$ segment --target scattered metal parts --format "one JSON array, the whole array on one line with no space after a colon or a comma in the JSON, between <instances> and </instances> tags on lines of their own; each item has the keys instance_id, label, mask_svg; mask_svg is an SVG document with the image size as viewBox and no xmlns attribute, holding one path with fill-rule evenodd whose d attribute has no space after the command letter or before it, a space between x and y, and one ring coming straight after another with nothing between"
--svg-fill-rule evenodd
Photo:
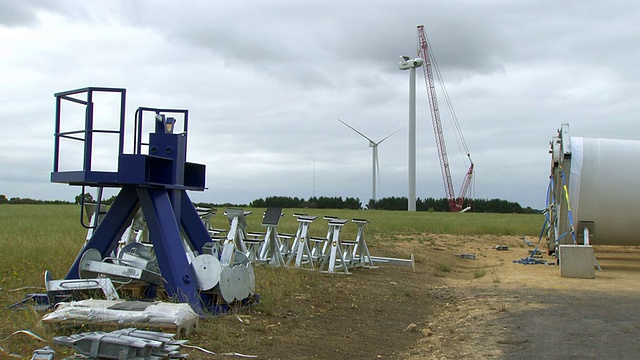
<instances>
[{"instance_id":1,"label":"scattered metal parts","mask_svg":"<svg viewBox=\"0 0 640 360\"><path fill-rule=\"evenodd\" d=\"M97 249L89 249L85 251L81 258L79 266L79 271L80 277L84 279L97 277L101 275L105 275L114 280L139 280L158 286L163 285L163 279L157 270L157 265L150 260L142 256L136 255L136 251L144 251L149 252L143 244L132 243L122 250L118 259L105 258L104 261L100 253ZM138 245L128 249L133 252L126 252L123 250L132 245ZM106 261L106 260L115 261L112 263Z\"/></svg>"},{"instance_id":2,"label":"scattered metal parts","mask_svg":"<svg viewBox=\"0 0 640 360\"><path fill-rule=\"evenodd\" d=\"M364 261L369 261L382 264L387 264L399 266L405 266L412 267L415 273L415 262L413 254L411 254L409 259L391 258L387 257L373 256L367 256L363 257ZM358 261L362 258L359 257L354 258Z\"/></svg>"},{"instance_id":3,"label":"scattered metal parts","mask_svg":"<svg viewBox=\"0 0 640 360\"><path fill-rule=\"evenodd\" d=\"M107 278L83 279L52 280L52 277L48 269L45 273L45 287L48 295L51 297L61 293L64 294L85 290L94 290L98 289L102 290L107 300L114 300L119 299L118 293L114 287L111 279Z\"/></svg>"},{"instance_id":4,"label":"scattered metal parts","mask_svg":"<svg viewBox=\"0 0 640 360\"><path fill-rule=\"evenodd\" d=\"M49 309L59 302L67 301L71 300L71 296L62 294L56 294L50 297L47 293L32 293L30 294L26 294L25 298L12 304L7 307L9 309L21 309L27 306L37 311L44 311Z\"/></svg>"},{"instance_id":5,"label":"scattered metal parts","mask_svg":"<svg viewBox=\"0 0 640 360\"><path fill-rule=\"evenodd\" d=\"M513 260L513 263L517 263L527 265L534 265L538 264L547 265L555 265L555 262L549 262L544 260L538 259L536 259L532 257L528 257L518 260Z\"/></svg>"},{"instance_id":6,"label":"scattered metal parts","mask_svg":"<svg viewBox=\"0 0 640 360\"><path fill-rule=\"evenodd\" d=\"M140 330L133 328L128 328L107 333L101 332L94 332L84 333L68 336L59 336L53 338L53 342L59 345L67 346L71 347L82 354L92 358L113 359L175 359L186 358L187 354L180 354L180 346L186 342L181 340L173 340L173 334L145 331Z\"/></svg>"},{"instance_id":7,"label":"scattered metal parts","mask_svg":"<svg viewBox=\"0 0 640 360\"><path fill-rule=\"evenodd\" d=\"M55 351L48 346L43 347L45 348L33 350L33 354L31 360L52 360L54 359Z\"/></svg>"},{"instance_id":8,"label":"scattered metal parts","mask_svg":"<svg viewBox=\"0 0 640 360\"><path fill-rule=\"evenodd\" d=\"M134 266L146 269L147 270L155 272L159 272L159 267L152 246L148 246L141 243L134 242L127 245L119 251L118 258L124 262L128 262Z\"/></svg>"}]
</instances>

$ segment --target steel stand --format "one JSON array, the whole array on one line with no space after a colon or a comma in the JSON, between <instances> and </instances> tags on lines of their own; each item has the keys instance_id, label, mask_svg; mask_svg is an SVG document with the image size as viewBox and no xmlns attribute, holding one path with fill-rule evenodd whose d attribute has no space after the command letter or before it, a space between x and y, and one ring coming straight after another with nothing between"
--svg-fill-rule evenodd
<instances>
[{"instance_id":1,"label":"steel stand","mask_svg":"<svg viewBox=\"0 0 640 360\"><path fill-rule=\"evenodd\" d=\"M109 256L140 208L143 213L160 270L167 295L177 301L189 303L197 313L216 312L218 308L212 295L200 292L197 286L196 276L187 253L196 252L202 254L203 246L211 241L208 230L201 220L186 191L204 191L206 167L200 164L186 162L188 119L188 110L149 108L140 107L136 112L132 153L125 153L125 89L89 87L55 94L56 100L56 115L53 170L50 181L69 185L120 188L118 195L103 219L92 231L90 237L64 279L78 279L81 256L89 249L96 249L103 258ZM93 165L94 141L100 137L117 137L117 171L96 170ZM119 99L119 116L117 129L99 129L94 126L94 110L100 106L94 108L94 102L104 97L115 96ZM67 142L81 141L84 149L81 169L61 170L62 154ZM63 131L62 120L63 107L81 107L85 117L84 129ZM143 133L143 126L150 119L153 123L153 132ZM176 123L182 120L182 133L175 132ZM146 155L142 153L143 147L148 150Z\"/></svg>"}]
</instances>

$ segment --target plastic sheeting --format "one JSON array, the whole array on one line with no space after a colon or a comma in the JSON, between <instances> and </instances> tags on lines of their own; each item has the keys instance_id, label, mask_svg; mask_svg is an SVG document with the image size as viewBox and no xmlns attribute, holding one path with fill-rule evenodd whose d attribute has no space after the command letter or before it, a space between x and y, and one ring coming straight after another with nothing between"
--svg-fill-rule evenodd
<instances>
[{"instance_id":1,"label":"plastic sheeting","mask_svg":"<svg viewBox=\"0 0 640 360\"><path fill-rule=\"evenodd\" d=\"M156 327L176 330L176 335L186 335L197 328L198 316L188 304L180 303L150 302L99 300L89 299L80 301L58 303L54 311L43 316L42 321L46 324L97 324L131 326L141 326Z\"/></svg>"}]
</instances>

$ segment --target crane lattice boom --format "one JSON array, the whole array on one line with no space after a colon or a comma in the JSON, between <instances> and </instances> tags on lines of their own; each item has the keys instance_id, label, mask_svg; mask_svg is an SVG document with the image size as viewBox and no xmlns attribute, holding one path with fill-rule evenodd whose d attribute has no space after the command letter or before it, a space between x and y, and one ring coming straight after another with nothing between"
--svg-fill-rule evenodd
<instances>
[{"instance_id":1,"label":"crane lattice boom","mask_svg":"<svg viewBox=\"0 0 640 360\"><path fill-rule=\"evenodd\" d=\"M461 187L460 192L457 198L455 196L449 165L438 105L432 70L432 60L430 55L428 42L424 30L424 26L418 26L419 55L424 61L423 69L434 132L444 186L449 205L450 211L458 212L462 210L464 199L469 190L471 181L473 176L474 165L465 144L465 150L471 164L466 174ZM461 139L462 135L460 131Z\"/></svg>"}]
</instances>

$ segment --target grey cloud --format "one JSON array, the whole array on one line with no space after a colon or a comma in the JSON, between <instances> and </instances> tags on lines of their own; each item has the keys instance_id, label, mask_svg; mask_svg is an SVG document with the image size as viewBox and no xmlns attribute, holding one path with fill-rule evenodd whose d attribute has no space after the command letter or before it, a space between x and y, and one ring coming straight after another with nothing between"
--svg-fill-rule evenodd
<instances>
[{"instance_id":1,"label":"grey cloud","mask_svg":"<svg viewBox=\"0 0 640 360\"><path fill-rule=\"evenodd\" d=\"M54 6L48 2L44 2L35 0L22 0L20 1L4 1L0 2L0 24L8 27L27 26L31 26L38 23L38 19L36 15L36 12L41 9L48 9Z\"/></svg>"}]
</instances>

